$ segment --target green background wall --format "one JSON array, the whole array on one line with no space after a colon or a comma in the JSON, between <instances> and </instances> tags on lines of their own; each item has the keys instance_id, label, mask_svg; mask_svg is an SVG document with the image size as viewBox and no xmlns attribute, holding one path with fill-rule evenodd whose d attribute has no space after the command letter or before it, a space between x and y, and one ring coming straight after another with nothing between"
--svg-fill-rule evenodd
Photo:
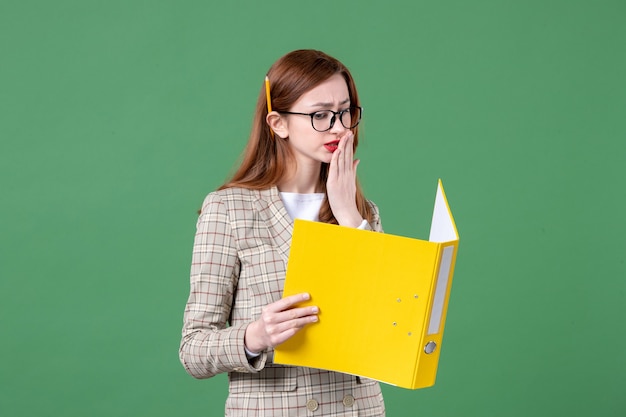
<instances>
[{"instance_id":1,"label":"green background wall","mask_svg":"<svg viewBox=\"0 0 626 417\"><path fill-rule=\"evenodd\" d=\"M255 100L267 69L280 55L297 48L319 48L343 60L353 71L365 108L359 171L367 196L379 204L386 232L427 239L437 178L442 178L462 237L437 381L433 388L415 391L383 386L389 416L626 416L626 277L624 236L626 232L626 5L625 1L362 1L358 2L154 1L2 1L0 5L0 416L222 416L227 387L225 376L198 382L184 372L177 355L197 210L204 196L226 179L246 141Z\"/></svg>"}]
</instances>

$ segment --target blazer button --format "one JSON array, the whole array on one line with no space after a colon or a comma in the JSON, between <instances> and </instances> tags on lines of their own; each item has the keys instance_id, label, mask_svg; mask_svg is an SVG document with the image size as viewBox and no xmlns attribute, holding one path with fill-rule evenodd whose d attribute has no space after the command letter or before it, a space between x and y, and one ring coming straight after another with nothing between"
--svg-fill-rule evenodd
<instances>
[{"instance_id":1,"label":"blazer button","mask_svg":"<svg viewBox=\"0 0 626 417\"><path fill-rule=\"evenodd\" d=\"M307 409L312 412L317 410L319 407L319 406L318 402L314 399L309 399L306 404Z\"/></svg>"},{"instance_id":2,"label":"blazer button","mask_svg":"<svg viewBox=\"0 0 626 417\"><path fill-rule=\"evenodd\" d=\"M344 406L348 407L352 407L354 405L355 399L353 396L348 394L344 396L343 401L342 401Z\"/></svg>"}]
</instances>

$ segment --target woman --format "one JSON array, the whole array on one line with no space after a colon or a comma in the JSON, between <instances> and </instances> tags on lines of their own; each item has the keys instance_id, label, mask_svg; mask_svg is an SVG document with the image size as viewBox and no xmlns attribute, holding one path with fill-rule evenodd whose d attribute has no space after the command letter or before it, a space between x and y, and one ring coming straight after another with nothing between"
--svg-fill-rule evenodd
<instances>
[{"instance_id":1,"label":"woman","mask_svg":"<svg viewBox=\"0 0 626 417\"><path fill-rule=\"evenodd\" d=\"M364 198L356 178L357 161L352 158L358 143L358 126L361 116L361 108L353 79L347 68L337 60L319 51L299 50L283 56L269 70L268 79L258 98L251 135L241 165L231 180L205 198L198 222L193 251L190 294L185 311L180 358L188 373L197 378L208 378L225 371L229 376L229 394L226 404L226 415L239 416L328 415L384 416L384 404L378 383L368 379L316 369L292 367L272 364L273 347L284 342L305 326L317 322L317 307L297 307L298 303L309 298L309 294L299 294L281 299L294 217L378 231L382 231L377 207Z\"/></svg>"}]
</instances>

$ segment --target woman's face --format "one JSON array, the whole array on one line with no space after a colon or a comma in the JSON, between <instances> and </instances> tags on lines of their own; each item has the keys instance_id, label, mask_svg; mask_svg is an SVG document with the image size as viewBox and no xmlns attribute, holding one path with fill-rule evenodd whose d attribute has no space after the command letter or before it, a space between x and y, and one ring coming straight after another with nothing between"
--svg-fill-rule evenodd
<instances>
[{"instance_id":1,"label":"woman's face","mask_svg":"<svg viewBox=\"0 0 626 417\"><path fill-rule=\"evenodd\" d=\"M324 132L317 131L312 127L311 116L283 114L289 144L295 156L299 166L317 164L322 162L329 163L338 141L349 132L336 117L335 123L331 129ZM342 75L336 74L301 96L288 111L302 113L311 113L323 110L332 110L336 112L346 109L351 105L347 84Z\"/></svg>"}]
</instances>

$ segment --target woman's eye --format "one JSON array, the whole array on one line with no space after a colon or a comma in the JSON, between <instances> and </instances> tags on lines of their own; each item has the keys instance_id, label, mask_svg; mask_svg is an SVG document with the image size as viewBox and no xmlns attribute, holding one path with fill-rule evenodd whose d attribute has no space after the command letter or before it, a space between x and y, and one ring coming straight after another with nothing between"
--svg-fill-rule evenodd
<instances>
[{"instance_id":1,"label":"woman's eye","mask_svg":"<svg viewBox=\"0 0 626 417\"><path fill-rule=\"evenodd\" d=\"M313 117L314 117L315 120L323 120L328 118L329 117L328 114L330 113L326 112L316 112Z\"/></svg>"}]
</instances>

